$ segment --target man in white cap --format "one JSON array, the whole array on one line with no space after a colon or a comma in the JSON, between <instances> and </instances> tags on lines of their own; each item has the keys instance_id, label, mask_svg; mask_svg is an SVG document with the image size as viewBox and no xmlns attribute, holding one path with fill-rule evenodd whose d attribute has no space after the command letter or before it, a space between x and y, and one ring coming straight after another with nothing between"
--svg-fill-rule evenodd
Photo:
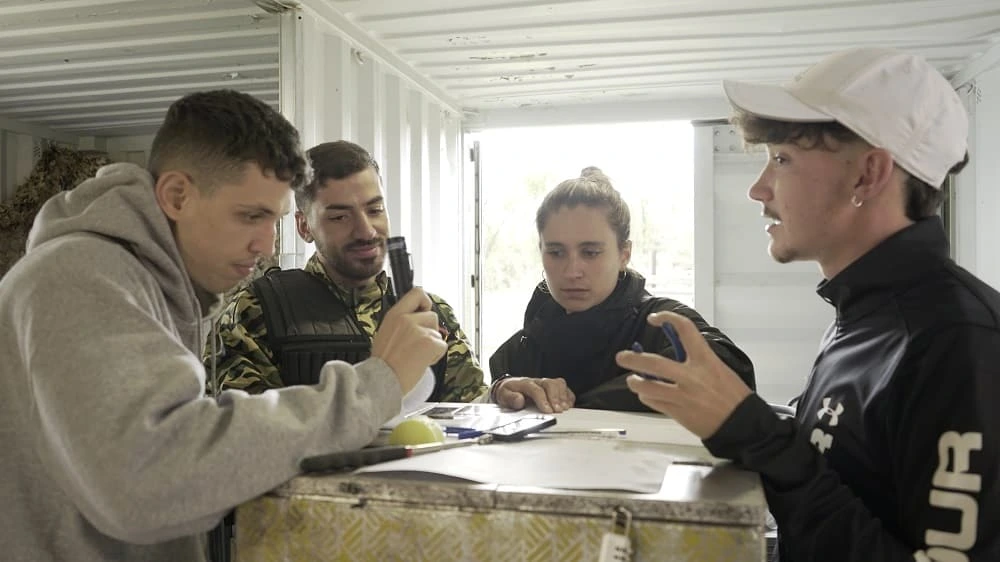
<instances>
[{"instance_id":1,"label":"man in white cap","mask_svg":"<svg viewBox=\"0 0 1000 562\"><path fill-rule=\"evenodd\" d=\"M645 404L670 415L701 438L712 453L760 472L771 512L778 523L780 562L853 561L997 561L1000 551L1000 294L949 259L948 240L936 212L942 200L942 183L967 163L967 115L949 82L923 59L896 50L867 48L833 54L784 87L725 82L725 91L735 109L734 121L749 144L766 144L768 161L748 193L769 220L770 253L776 261L813 260L824 274L817 293L836 308L836 319L827 331L794 419L781 419L715 356L687 319L666 312L650 316L650 324L673 323L689 353L686 363L678 363L657 355L624 351L617 356L621 366L675 380L674 385L629 377L629 385Z\"/></svg>"}]
</instances>

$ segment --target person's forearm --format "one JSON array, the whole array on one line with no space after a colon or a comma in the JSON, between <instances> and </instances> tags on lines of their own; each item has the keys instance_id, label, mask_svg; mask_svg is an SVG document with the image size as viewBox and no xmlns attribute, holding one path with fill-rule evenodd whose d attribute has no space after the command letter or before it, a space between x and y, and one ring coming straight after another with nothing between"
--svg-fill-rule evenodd
<instances>
[{"instance_id":1,"label":"person's forearm","mask_svg":"<svg viewBox=\"0 0 1000 562\"><path fill-rule=\"evenodd\" d=\"M937 560L924 554L924 545L908 545L902 538L891 533L854 492L842 482L836 472L829 468L821 454L800 434L794 420L778 418L761 398L751 394L716 433L703 442L713 455L734 460L746 468L760 473L769 507L777 522L783 550L792 562L804 561L817 562L913 562L917 560ZM979 549L965 551L963 560L982 562L993 559L987 551L993 538L985 537ZM915 521L920 514L906 514Z\"/></svg>"}]
</instances>

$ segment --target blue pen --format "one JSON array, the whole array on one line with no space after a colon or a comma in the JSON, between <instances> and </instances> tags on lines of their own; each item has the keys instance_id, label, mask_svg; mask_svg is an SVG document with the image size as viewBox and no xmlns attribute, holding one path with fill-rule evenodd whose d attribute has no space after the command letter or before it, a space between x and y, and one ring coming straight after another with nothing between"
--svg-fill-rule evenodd
<instances>
[{"instance_id":1,"label":"blue pen","mask_svg":"<svg viewBox=\"0 0 1000 562\"><path fill-rule=\"evenodd\" d=\"M666 322L661 325L662 330L675 351L675 357L678 362L684 362L686 359L686 353L682 345L679 337L672 325ZM664 382L673 383L672 380L646 373L635 373L636 375L648 380L660 381ZM632 351L639 353L645 352L639 341L632 344Z\"/></svg>"},{"instance_id":2,"label":"blue pen","mask_svg":"<svg viewBox=\"0 0 1000 562\"><path fill-rule=\"evenodd\" d=\"M635 372L634 374L644 379L654 381L673 383L673 381L669 379L646 373L639 372ZM632 345L632 351L639 353L643 353L644 349L639 342L634 342Z\"/></svg>"},{"instance_id":3,"label":"blue pen","mask_svg":"<svg viewBox=\"0 0 1000 562\"><path fill-rule=\"evenodd\" d=\"M460 440L483 435L483 432L474 428L448 426L443 428L446 434L453 434Z\"/></svg>"},{"instance_id":4,"label":"blue pen","mask_svg":"<svg viewBox=\"0 0 1000 562\"><path fill-rule=\"evenodd\" d=\"M665 322L660 326L665 335L672 345L675 351L676 361L681 362L686 362L686 352L674 327L669 322Z\"/></svg>"}]
</instances>

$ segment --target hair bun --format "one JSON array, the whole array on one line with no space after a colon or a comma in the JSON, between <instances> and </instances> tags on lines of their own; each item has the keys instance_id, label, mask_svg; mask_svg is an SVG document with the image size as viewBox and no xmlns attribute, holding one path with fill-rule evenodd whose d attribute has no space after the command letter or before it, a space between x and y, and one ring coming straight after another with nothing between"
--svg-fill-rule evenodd
<instances>
[{"instance_id":1,"label":"hair bun","mask_svg":"<svg viewBox=\"0 0 1000 562\"><path fill-rule=\"evenodd\" d=\"M609 177L603 173L601 169L595 166L589 166L582 169L580 173L580 178L611 187L611 182Z\"/></svg>"}]
</instances>

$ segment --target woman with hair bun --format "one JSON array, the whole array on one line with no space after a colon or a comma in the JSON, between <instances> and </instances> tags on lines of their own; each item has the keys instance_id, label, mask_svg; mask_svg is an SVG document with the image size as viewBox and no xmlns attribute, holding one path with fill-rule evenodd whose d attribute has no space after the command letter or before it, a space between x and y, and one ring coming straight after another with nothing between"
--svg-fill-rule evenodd
<instances>
[{"instance_id":1,"label":"woman with hair bun","mask_svg":"<svg viewBox=\"0 0 1000 562\"><path fill-rule=\"evenodd\" d=\"M629 411L650 411L624 383L630 372L616 365L615 354L639 343L643 349L676 360L675 350L662 330L647 323L646 317L653 312L670 311L689 317L698 327L716 354L752 388L756 388L753 367L749 358L721 331L709 325L695 310L675 300L651 295L645 288L644 276L627 267L631 256L629 208L600 168L584 167L580 177L564 181L546 195L537 212L536 221L545 279L536 287L525 312L523 328L501 345L488 361L493 379L489 396L502 407L520 409L533 402L542 412L559 412L574 406L588 408Z\"/></svg>"}]
</instances>

